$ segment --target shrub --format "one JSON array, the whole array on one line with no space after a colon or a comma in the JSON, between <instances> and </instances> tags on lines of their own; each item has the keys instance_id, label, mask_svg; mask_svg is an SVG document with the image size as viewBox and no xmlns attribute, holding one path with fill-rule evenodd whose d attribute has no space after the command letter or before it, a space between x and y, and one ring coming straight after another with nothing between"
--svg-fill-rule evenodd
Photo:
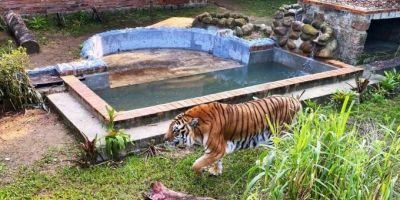
<instances>
[{"instance_id":1,"label":"shrub","mask_svg":"<svg viewBox=\"0 0 400 200\"><path fill-rule=\"evenodd\" d=\"M388 92L394 93L398 92L400 88L399 89L400 83L400 73L397 72L396 69L392 69L394 70L384 72L385 78L380 84L382 88L386 90Z\"/></svg>"},{"instance_id":2,"label":"shrub","mask_svg":"<svg viewBox=\"0 0 400 200\"><path fill-rule=\"evenodd\" d=\"M334 113L327 116L319 114L318 111L299 114L297 123L288 130L292 133L282 138L272 137L276 147L261 154L255 165L248 172L248 183L243 197L249 199L386 199L395 198L399 191L395 191L395 185L399 175L400 167L400 133L389 127L382 126L380 135L360 135L355 127L347 127L351 106L346 110L348 99L347 96L340 113Z\"/></svg>"},{"instance_id":3,"label":"shrub","mask_svg":"<svg viewBox=\"0 0 400 200\"><path fill-rule=\"evenodd\" d=\"M106 151L107 155L111 157L113 159L119 155L120 151L125 149L130 137L129 136L123 129L115 129L114 125L115 113L115 109L106 107L108 113L109 119L109 121L107 127L107 131L108 133L105 138L106 144Z\"/></svg>"},{"instance_id":4,"label":"shrub","mask_svg":"<svg viewBox=\"0 0 400 200\"><path fill-rule=\"evenodd\" d=\"M306 99L308 100L304 100L304 103L306 107L312 110L316 110L320 107L319 106L317 102L310 99Z\"/></svg>"},{"instance_id":5,"label":"shrub","mask_svg":"<svg viewBox=\"0 0 400 200\"><path fill-rule=\"evenodd\" d=\"M341 108L344 101L345 101L346 97L348 97L350 101L356 100L357 96L357 95L354 91L350 90L337 90L332 96L332 100L335 105L339 106L339 108Z\"/></svg>"},{"instance_id":6,"label":"shrub","mask_svg":"<svg viewBox=\"0 0 400 200\"><path fill-rule=\"evenodd\" d=\"M12 109L17 111L23 109L26 105L33 104L38 105L43 103L41 95L37 92L34 89L30 84L25 68L28 64L29 59L24 49L22 48L18 48L6 53L0 54L0 112L3 112Z\"/></svg>"},{"instance_id":7,"label":"shrub","mask_svg":"<svg viewBox=\"0 0 400 200\"><path fill-rule=\"evenodd\" d=\"M36 16L31 18L30 17L27 21L27 24L29 28L36 29L36 30L43 29L49 26L49 22L48 21L45 17L41 16Z\"/></svg>"}]
</instances>

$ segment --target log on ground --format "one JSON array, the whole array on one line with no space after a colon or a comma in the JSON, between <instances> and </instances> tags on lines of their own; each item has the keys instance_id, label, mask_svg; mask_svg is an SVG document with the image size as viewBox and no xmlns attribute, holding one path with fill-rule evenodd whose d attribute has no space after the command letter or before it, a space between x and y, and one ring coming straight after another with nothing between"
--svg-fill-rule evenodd
<instances>
[{"instance_id":1,"label":"log on ground","mask_svg":"<svg viewBox=\"0 0 400 200\"><path fill-rule=\"evenodd\" d=\"M21 16L13 11L9 11L5 13L4 18L10 31L14 36L18 44L23 47L26 48L28 54L37 53L39 53L40 49L39 45L33 33L28 29Z\"/></svg>"}]
</instances>

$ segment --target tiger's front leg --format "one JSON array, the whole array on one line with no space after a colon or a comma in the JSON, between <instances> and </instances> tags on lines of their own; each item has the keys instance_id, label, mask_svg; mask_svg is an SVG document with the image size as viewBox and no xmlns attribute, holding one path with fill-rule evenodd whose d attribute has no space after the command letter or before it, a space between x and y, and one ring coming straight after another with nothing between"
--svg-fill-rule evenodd
<instances>
[{"instance_id":1,"label":"tiger's front leg","mask_svg":"<svg viewBox=\"0 0 400 200\"><path fill-rule=\"evenodd\" d=\"M223 157L223 154L211 153L209 154L205 154L195 161L195 162L192 167L196 174L201 175L203 170L204 169L209 166L215 163L216 164L218 165L218 161ZM221 163L221 167L220 171L222 174L222 161ZM211 168L210 167L209 171L211 174L210 170L211 169L214 167L212 165ZM217 167L217 173L218 171L219 167L218 169Z\"/></svg>"},{"instance_id":2,"label":"tiger's front leg","mask_svg":"<svg viewBox=\"0 0 400 200\"><path fill-rule=\"evenodd\" d=\"M212 164L208 170L209 173L214 176L218 176L222 174L222 168L223 170L222 163L222 159L219 159L218 161Z\"/></svg>"}]
</instances>

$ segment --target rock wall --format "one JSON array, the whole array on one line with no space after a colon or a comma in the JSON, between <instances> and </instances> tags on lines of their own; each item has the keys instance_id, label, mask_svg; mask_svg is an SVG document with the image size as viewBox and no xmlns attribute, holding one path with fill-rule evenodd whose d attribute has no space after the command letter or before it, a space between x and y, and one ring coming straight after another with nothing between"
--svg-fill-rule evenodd
<instances>
[{"instance_id":1,"label":"rock wall","mask_svg":"<svg viewBox=\"0 0 400 200\"><path fill-rule=\"evenodd\" d=\"M253 34L260 34L255 37L269 37L272 32L272 28L263 24L255 24L249 23L249 17L241 14L235 13L210 13L206 12L197 16L193 22L192 26L199 28L209 28L210 26L214 26L223 29L230 29L234 31L234 35L240 37L249 36Z\"/></svg>"},{"instance_id":2,"label":"rock wall","mask_svg":"<svg viewBox=\"0 0 400 200\"><path fill-rule=\"evenodd\" d=\"M273 24L273 30L278 46L299 53L322 58L332 58L337 47L337 42L334 37L333 30L330 25L326 22L324 17L317 13L315 13L311 16L307 15L303 16L303 8L298 4L294 4L292 5L284 5L276 12Z\"/></svg>"},{"instance_id":3,"label":"rock wall","mask_svg":"<svg viewBox=\"0 0 400 200\"><path fill-rule=\"evenodd\" d=\"M364 45L367 37L367 31L370 25L370 21L367 16L363 15L359 15L347 12L330 9L325 9L322 7L307 5L305 4L306 16L310 17L314 15L317 15L324 19L326 22L330 24L333 29L334 34L337 39L337 43L338 49L335 55L338 59L342 60L347 63L356 64L358 56L362 53L364 49Z\"/></svg>"},{"instance_id":4,"label":"rock wall","mask_svg":"<svg viewBox=\"0 0 400 200\"><path fill-rule=\"evenodd\" d=\"M44 14L62 12L71 12L83 10L88 10L94 7L98 8L100 10L113 10L117 9L140 8L145 8L150 6L150 0L95 0L97 1L89 0L23 0L0 0L0 13L9 10L13 10L18 12L21 14ZM203 6L207 4L209 0L153 0L154 7L159 7L171 9L182 7L190 7Z\"/></svg>"}]
</instances>

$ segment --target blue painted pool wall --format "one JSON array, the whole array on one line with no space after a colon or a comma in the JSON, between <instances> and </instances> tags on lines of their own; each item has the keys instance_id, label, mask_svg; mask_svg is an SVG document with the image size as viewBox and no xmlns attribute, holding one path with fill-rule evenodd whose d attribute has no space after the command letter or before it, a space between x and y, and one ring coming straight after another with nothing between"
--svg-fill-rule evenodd
<instances>
[{"instance_id":1,"label":"blue painted pool wall","mask_svg":"<svg viewBox=\"0 0 400 200\"><path fill-rule=\"evenodd\" d=\"M196 28L146 28L140 27L118 30L114 30L100 33L93 36L84 42L81 51L81 55L84 60L76 62L58 64L44 68L38 68L27 72L31 76L36 76L46 74L54 75L55 74L68 74L69 71L74 71L74 74L90 71L96 71L96 68L107 67L102 58L104 56L121 52L143 49L160 49L164 48L175 49L185 49L206 52L221 58L234 60L248 65L252 47L274 45L274 41L268 38L264 38L255 40L245 40L234 36L232 30L228 29L218 30L208 30Z\"/></svg>"}]
</instances>

